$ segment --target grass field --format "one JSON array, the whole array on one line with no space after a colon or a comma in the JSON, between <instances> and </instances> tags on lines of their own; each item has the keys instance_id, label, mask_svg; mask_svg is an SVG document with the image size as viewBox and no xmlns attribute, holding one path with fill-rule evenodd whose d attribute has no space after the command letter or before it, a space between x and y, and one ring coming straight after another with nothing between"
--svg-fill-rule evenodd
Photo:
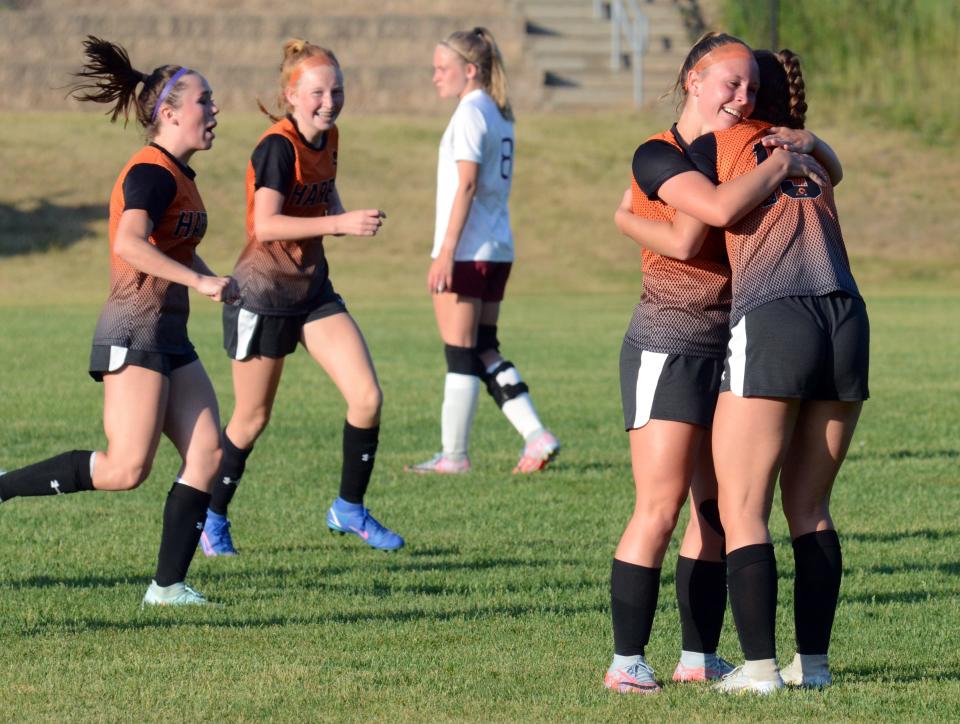
<instances>
[{"instance_id":1,"label":"grass field","mask_svg":"<svg viewBox=\"0 0 960 724\"><path fill-rule=\"evenodd\" d=\"M390 214L384 233L373 241L335 239L330 246L335 281L369 340L385 392L382 444L368 502L376 514L407 537L408 548L390 556L326 533L322 514L336 492L343 405L332 386L300 351L290 361L273 422L258 447L232 510L240 558L195 561L190 578L202 592L226 605L218 609L140 612L137 606L155 562L162 502L177 464L171 446L163 444L151 480L135 493L18 500L0 508L0 677L5 720L521 720L955 720L960 709L960 478L958 474L960 307L957 220L949 213L958 185L950 160L895 134L863 136L839 127L824 133L846 162L846 179L838 190L841 217L871 314L873 335L872 394L833 499L844 545L845 574L832 651L836 686L825 692L785 692L767 699L721 698L698 686L668 686L658 698L616 697L599 685L611 651L607 589L610 557L633 502L627 443L620 425L616 354L639 287L637 252L613 230L610 218L635 145L663 119L594 117L522 119L513 215L521 252L500 328L505 351L524 372L543 417L566 445L555 466L537 478L512 477L520 442L489 400L482 401L471 449L476 471L457 480L410 477L401 467L436 450L443 361L426 294L420 294L431 230L435 150L444 119L345 119L340 190L348 205L379 205ZM0 115L6 161L0 173L0 467L14 467L63 450L101 446L101 390L85 375L89 338L106 287L103 205L115 174L137 141L93 115ZM211 219L204 254L214 267L227 269L240 244L243 163L261 121L250 116L224 119L216 149L195 163ZM215 305L197 299L191 334L228 413L233 400ZM649 657L662 678L670 676L679 646L679 626L672 589L676 547L669 552ZM780 569L779 654L792 655L792 565L785 525L775 513L774 530ZM735 658L736 637L728 624L720 652ZM48 149L30 145L37 135L52 140Z\"/></svg>"}]
</instances>

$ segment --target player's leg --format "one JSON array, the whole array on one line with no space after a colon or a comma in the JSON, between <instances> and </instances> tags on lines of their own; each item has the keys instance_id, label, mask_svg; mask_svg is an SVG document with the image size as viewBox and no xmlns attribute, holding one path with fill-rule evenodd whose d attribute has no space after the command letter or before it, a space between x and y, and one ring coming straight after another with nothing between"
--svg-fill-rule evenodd
<instances>
[{"instance_id":1,"label":"player's leg","mask_svg":"<svg viewBox=\"0 0 960 724\"><path fill-rule=\"evenodd\" d=\"M673 674L673 681L699 681L719 679L734 668L717 653L727 600L726 565L724 558L724 538L717 501L717 487L709 435L704 435L690 489L689 518L680 547L675 577L682 636L682 648L680 660Z\"/></svg>"},{"instance_id":2,"label":"player's leg","mask_svg":"<svg viewBox=\"0 0 960 724\"><path fill-rule=\"evenodd\" d=\"M144 598L144 604L175 605L192 605L207 603L203 596L185 584L186 575L197 548L206 517L211 488L221 465L219 414L214 389L200 361L196 360L171 370L166 413L163 431L177 449L183 462L166 499L156 575Z\"/></svg>"},{"instance_id":3,"label":"player's leg","mask_svg":"<svg viewBox=\"0 0 960 724\"><path fill-rule=\"evenodd\" d=\"M93 489L113 491L129 490L138 486L149 474L161 432L167 388L166 378L159 372L128 364L118 371L103 375L104 389L104 424L108 445L105 451L71 451L17 470L13 470L0 477L0 499L5 500L15 497L70 493Z\"/></svg>"},{"instance_id":4,"label":"player's leg","mask_svg":"<svg viewBox=\"0 0 960 724\"><path fill-rule=\"evenodd\" d=\"M795 686L822 687L832 683L828 662L828 650L842 575L842 558L840 541L830 515L829 504L832 487L850 444L862 406L862 402L820 401L805 401L801 409L780 476L783 509L790 528L795 563L794 606L797 652L791 664L783 669L784 682Z\"/></svg>"},{"instance_id":5,"label":"player's leg","mask_svg":"<svg viewBox=\"0 0 960 724\"><path fill-rule=\"evenodd\" d=\"M513 472L518 473L529 473L541 470L555 458L560 448L559 441L541 422L529 393L529 389L514 364L500 354L497 327L501 301L483 301L481 307L476 346L483 370L482 377L488 392L505 416L525 441L524 448Z\"/></svg>"},{"instance_id":6,"label":"player's leg","mask_svg":"<svg viewBox=\"0 0 960 724\"><path fill-rule=\"evenodd\" d=\"M444 397L441 412L441 435L442 451L429 460L406 468L408 471L422 473L460 473L469 471L468 443L477 405L481 371L476 352L477 330L480 316L481 302L479 298L452 292L433 294L434 311L441 337L444 344L448 370L445 378Z\"/></svg>"},{"instance_id":7,"label":"player's leg","mask_svg":"<svg viewBox=\"0 0 960 724\"><path fill-rule=\"evenodd\" d=\"M361 332L352 317L345 310L307 322L303 329L303 342L309 353L331 378L347 404L342 443L343 457L339 495L327 512L327 524L331 531L354 534L375 549L395 550L403 546L404 539L375 520L363 504L374 466L379 438L382 393L368 348Z\"/></svg>"},{"instance_id":8,"label":"player's leg","mask_svg":"<svg viewBox=\"0 0 960 724\"><path fill-rule=\"evenodd\" d=\"M284 367L284 357L273 358L258 355L231 362L235 400L233 413L221 436L222 454L221 468L214 481L209 509L201 540L202 551L208 556L236 555L231 532L231 524L228 518L228 508L239 486L255 442L268 425Z\"/></svg>"},{"instance_id":9,"label":"player's leg","mask_svg":"<svg viewBox=\"0 0 960 724\"><path fill-rule=\"evenodd\" d=\"M775 660L775 624L777 589L776 561L767 525L771 506L774 486L799 409L799 402L759 397L739 397L728 391L720 393L713 428L713 454L718 483L718 504L726 538L729 599L745 660L737 676L719 683L722 691L750 690L763 693L783 686Z\"/></svg>"},{"instance_id":10,"label":"player's leg","mask_svg":"<svg viewBox=\"0 0 960 724\"><path fill-rule=\"evenodd\" d=\"M649 640L658 601L662 561L686 497L694 467L695 454L704 436L704 429L685 423L655 419L629 431L632 467L635 486L635 507L616 549L611 574L611 606L614 640L614 659L605 677L605 686L626 693L648 693L660 689L645 659L645 647Z\"/></svg>"}]
</instances>

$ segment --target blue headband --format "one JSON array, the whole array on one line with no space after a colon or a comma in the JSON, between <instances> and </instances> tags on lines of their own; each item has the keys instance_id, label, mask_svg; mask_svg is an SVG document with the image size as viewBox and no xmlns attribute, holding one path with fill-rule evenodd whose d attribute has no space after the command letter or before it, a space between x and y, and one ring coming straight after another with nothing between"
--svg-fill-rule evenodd
<instances>
[{"instance_id":1,"label":"blue headband","mask_svg":"<svg viewBox=\"0 0 960 724\"><path fill-rule=\"evenodd\" d=\"M151 122L155 121L160 107L175 86L179 79L191 70L186 67L181 67L165 84L159 95L151 117Z\"/></svg>"}]
</instances>

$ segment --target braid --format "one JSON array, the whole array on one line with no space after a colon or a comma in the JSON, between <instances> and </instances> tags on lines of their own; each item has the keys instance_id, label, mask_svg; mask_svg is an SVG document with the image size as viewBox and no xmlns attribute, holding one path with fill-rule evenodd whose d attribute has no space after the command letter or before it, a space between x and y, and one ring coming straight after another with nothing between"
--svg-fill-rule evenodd
<instances>
[{"instance_id":1,"label":"braid","mask_svg":"<svg viewBox=\"0 0 960 724\"><path fill-rule=\"evenodd\" d=\"M800 65L799 56L787 49L783 49L776 54L786 73L789 90L789 108L790 126L796 128L803 128L805 123L805 116L808 108L805 98L805 84Z\"/></svg>"}]
</instances>

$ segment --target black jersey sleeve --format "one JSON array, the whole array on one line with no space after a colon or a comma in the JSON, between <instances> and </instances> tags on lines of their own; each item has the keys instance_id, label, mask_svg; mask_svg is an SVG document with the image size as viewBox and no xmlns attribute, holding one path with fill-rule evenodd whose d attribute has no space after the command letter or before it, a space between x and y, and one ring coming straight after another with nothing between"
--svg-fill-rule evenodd
<instances>
[{"instance_id":1,"label":"black jersey sleeve","mask_svg":"<svg viewBox=\"0 0 960 724\"><path fill-rule=\"evenodd\" d=\"M633 175L638 185L650 200L658 200L658 192L661 185L674 176L685 172L697 170L690 160L683 152L665 141L651 139L638 147L633 158Z\"/></svg>"},{"instance_id":2,"label":"black jersey sleeve","mask_svg":"<svg viewBox=\"0 0 960 724\"><path fill-rule=\"evenodd\" d=\"M173 174L167 169L155 164L144 163L136 164L129 169L123 183L124 211L132 209L146 210L155 229L160 223L164 214L176 197L177 185Z\"/></svg>"},{"instance_id":3,"label":"black jersey sleeve","mask_svg":"<svg viewBox=\"0 0 960 724\"><path fill-rule=\"evenodd\" d=\"M711 132L698 138L691 143L688 149L689 156L696 169L709 178L716 185L720 185L717 170L717 143L716 136Z\"/></svg>"},{"instance_id":4,"label":"black jersey sleeve","mask_svg":"<svg viewBox=\"0 0 960 724\"><path fill-rule=\"evenodd\" d=\"M261 140L252 154L251 161L255 175L254 188L258 189L264 187L272 189L282 194L286 194L295 175L295 154L293 146L289 139L277 134L270 134Z\"/></svg>"}]
</instances>

